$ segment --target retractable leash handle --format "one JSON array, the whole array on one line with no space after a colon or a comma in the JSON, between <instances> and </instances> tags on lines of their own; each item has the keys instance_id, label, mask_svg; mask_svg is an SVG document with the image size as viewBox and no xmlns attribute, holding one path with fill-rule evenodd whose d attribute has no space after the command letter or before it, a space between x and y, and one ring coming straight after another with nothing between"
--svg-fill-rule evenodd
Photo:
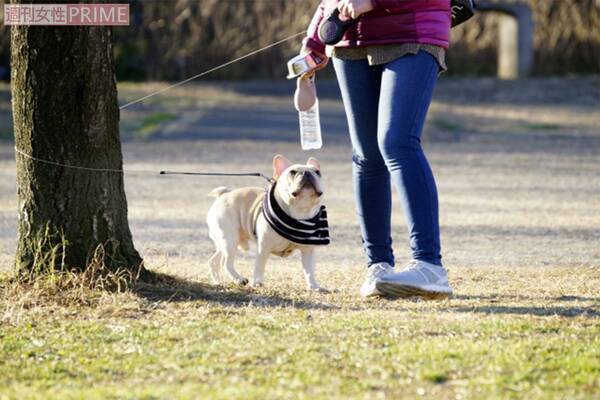
<instances>
[{"instance_id":1,"label":"retractable leash handle","mask_svg":"<svg viewBox=\"0 0 600 400\"><path fill-rule=\"evenodd\" d=\"M346 21L342 21L339 17L340 13L339 9L335 9L329 17L322 22L318 32L318 35L322 42L327 45L333 45L338 43L342 38L348 28L355 24L358 21L354 19L350 19Z\"/></svg>"},{"instance_id":2,"label":"retractable leash handle","mask_svg":"<svg viewBox=\"0 0 600 400\"><path fill-rule=\"evenodd\" d=\"M330 16L321 23L318 33L319 38L325 45L333 45L339 42L348 28L358 22L352 19L347 21L341 21L339 17L340 11L336 8ZM304 75L316 69L327 60L323 57L312 52L305 54L301 54L288 61L288 72L287 79L294 79Z\"/></svg>"}]
</instances>

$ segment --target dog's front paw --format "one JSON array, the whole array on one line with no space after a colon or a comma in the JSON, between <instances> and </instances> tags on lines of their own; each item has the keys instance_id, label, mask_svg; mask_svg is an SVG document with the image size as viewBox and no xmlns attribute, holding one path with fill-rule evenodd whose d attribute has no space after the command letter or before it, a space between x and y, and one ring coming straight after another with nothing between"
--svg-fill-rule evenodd
<instances>
[{"instance_id":1,"label":"dog's front paw","mask_svg":"<svg viewBox=\"0 0 600 400\"><path fill-rule=\"evenodd\" d=\"M252 287L258 288L259 287L263 287L264 285L263 281L261 280L254 280L252 283Z\"/></svg>"},{"instance_id":2,"label":"dog's front paw","mask_svg":"<svg viewBox=\"0 0 600 400\"><path fill-rule=\"evenodd\" d=\"M237 285L244 286L248 285L249 281L247 278L242 278L244 277L237 279L236 278L235 282Z\"/></svg>"}]
</instances>

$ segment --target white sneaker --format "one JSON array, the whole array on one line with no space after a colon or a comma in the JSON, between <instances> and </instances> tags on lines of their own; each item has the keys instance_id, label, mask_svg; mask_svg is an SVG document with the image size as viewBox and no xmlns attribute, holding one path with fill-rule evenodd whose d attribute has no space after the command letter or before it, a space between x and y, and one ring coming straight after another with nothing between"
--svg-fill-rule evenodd
<instances>
[{"instance_id":1,"label":"white sneaker","mask_svg":"<svg viewBox=\"0 0 600 400\"><path fill-rule=\"evenodd\" d=\"M368 269L367 274L363 283L360 289L360 294L364 297L378 296L382 294L376 287L376 283L383 277L393 272L393 267L387 263L383 262L371 265Z\"/></svg>"},{"instance_id":2,"label":"white sneaker","mask_svg":"<svg viewBox=\"0 0 600 400\"><path fill-rule=\"evenodd\" d=\"M452 293L451 287L449 286L447 272L443 267L422 261L416 260L411 260L401 272L388 274L378 279L375 286L377 291L383 295L406 298L416 296L432 299L440 299L449 297Z\"/></svg>"}]
</instances>

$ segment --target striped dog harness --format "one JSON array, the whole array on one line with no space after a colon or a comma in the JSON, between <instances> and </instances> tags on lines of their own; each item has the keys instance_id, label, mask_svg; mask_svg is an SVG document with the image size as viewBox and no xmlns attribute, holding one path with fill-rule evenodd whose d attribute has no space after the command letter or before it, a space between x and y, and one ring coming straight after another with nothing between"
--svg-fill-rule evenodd
<instances>
[{"instance_id":1,"label":"striped dog harness","mask_svg":"<svg viewBox=\"0 0 600 400\"><path fill-rule=\"evenodd\" d=\"M264 197L262 208L263 214L269 225L280 235L293 243L305 245L328 245L330 242L326 207L322 206L317 215L309 219L298 220L291 217L282 210L275 198L275 191L276 183L273 183Z\"/></svg>"}]
</instances>

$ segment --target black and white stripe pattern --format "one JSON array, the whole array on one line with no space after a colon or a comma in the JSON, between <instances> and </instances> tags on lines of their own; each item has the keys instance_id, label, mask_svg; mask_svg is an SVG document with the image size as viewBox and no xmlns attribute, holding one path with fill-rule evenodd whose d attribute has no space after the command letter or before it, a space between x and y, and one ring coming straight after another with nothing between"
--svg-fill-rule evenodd
<instances>
[{"instance_id":1,"label":"black and white stripe pattern","mask_svg":"<svg viewBox=\"0 0 600 400\"><path fill-rule=\"evenodd\" d=\"M318 214L314 218L303 220L297 220L286 214L276 202L274 193L276 184L273 184L268 191L264 198L262 209L263 214L268 223L278 234L294 243L308 245L328 245L330 242L326 207L322 206Z\"/></svg>"}]
</instances>

